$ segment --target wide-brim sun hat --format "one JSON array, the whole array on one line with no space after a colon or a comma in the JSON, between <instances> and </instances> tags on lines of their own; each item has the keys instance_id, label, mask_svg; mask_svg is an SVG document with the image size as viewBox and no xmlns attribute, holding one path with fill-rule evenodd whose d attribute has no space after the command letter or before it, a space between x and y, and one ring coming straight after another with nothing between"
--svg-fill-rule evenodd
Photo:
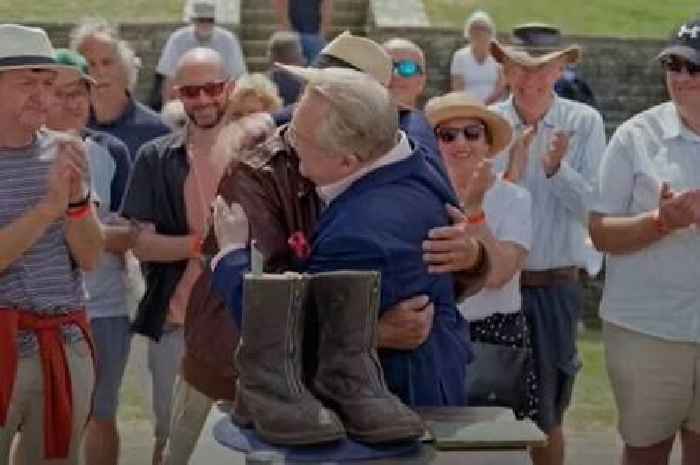
<instances>
[{"instance_id":1,"label":"wide-brim sun hat","mask_svg":"<svg viewBox=\"0 0 700 465\"><path fill-rule=\"evenodd\" d=\"M349 31L345 31L324 47L319 54L321 56L325 55L330 56L342 62L359 71L366 73L385 86L389 84L393 71L393 63L391 57L380 45L373 41L364 37L352 35Z\"/></svg>"},{"instance_id":2,"label":"wide-brim sun hat","mask_svg":"<svg viewBox=\"0 0 700 465\"><path fill-rule=\"evenodd\" d=\"M512 31L512 44L506 45L495 40L491 42L491 53L495 60L501 63L507 60L526 67L538 67L557 59L564 57L567 64L577 64L581 59L583 51L582 47L576 44L564 45L560 30L555 26L539 23L529 23L514 27Z\"/></svg>"},{"instance_id":3,"label":"wide-brim sun hat","mask_svg":"<svg viewBox=\"0 0 700 465\"><path fill-rule=\"evenodd\" d=\"M57 62L54 49L44 29L12 24L0 24L0 71L19 69L53 69L66 67Z\"/></svg>"},{"instance_id":4,"label":"wide-brim sun hat","mask_svg":"<svg viewBox=\"0 0 700 465\"><path fill-rule=\"evenodd\" d=\"M488 156L493 156L505 149L510 143L513 136L513 128L509 121L497 113L490 110L477 98L465 92L452 92L443 95L431 98L426 105L424 111L429 122L433 128L449 120L460 118L472 118L482 120L487 127L491 142Z\"/></svg>"}]
</instances>

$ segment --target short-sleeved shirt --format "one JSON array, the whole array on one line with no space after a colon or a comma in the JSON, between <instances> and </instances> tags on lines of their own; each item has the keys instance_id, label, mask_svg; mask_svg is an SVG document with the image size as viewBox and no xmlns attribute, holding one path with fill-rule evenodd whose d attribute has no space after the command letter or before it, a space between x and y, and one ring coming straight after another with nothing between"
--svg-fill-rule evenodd
<instances>
[{"instance_id":1,"label":"short-sleeved shirt","mask_svg":"<svg viewBox=\"0 0 700 465\"><path fill-rule=\"evenodd\" d=\"M110 216L118 211L131 167L127 147L114 137L106 134L88 130L85 134L89 160L92 188L99 202L97 212L101 220L108 222ZM123 255L119 256L104 250L97 268L93 271L84 273L85 285L88 300L86 305L90 319L128 315L125 280L125 263Z\"/></svg>"},{"instance_id":2,"label":"short-sleeved shirt","mask_svg":"<svg viewBox=\"0 0 700 465\"><path fill-rule=\"evenodd\" d=\"M173 236L182 236L190 233L184 190L184 186L190 170L190 165L186 150L184 130L179 130L168 135L156 139L144 145L134 165L122 206L121 213L124 217L146 223L154 224L157 234ZM141 262L146 284L146 292L139 305L139 309L131 329L138 333L156 339L160 338L169 308L169 303L186 268L188 260L171 262Z\"/></svg>"},{"instance_id":3,"label":"short-sleeved shirt","mask_svg":"<svg viewBox=\"0 0 700 465\"><path fill-rule=\"evenodd\" d=\"M451 75L461 77L464 82L464 91L476 96L480 101L484 102L494 91L500 76L501 65L489 54L483 63L478 62L472 54L470 47L464 47L454 53L451 64Z\"/></svg>"},{"instance_id":4,"label":"short-sleeved shirt","mask_svg":"<svg viewBox=\"0 0 700 465\"><path fill-rule=\"evenodd\" d=\"M486 224L497 241L510 242L522 247L526 251L530 249L532 238L531 197L525 189L506 181L498 180L485 195L483 209L486 216ZM518 312L522 305L520 290L520 271L518 271L509 282L497 289L485 288L459 305L459 309L465 319L472 321L485 318L496 313L508 314Z\"/></svg>"},{"instance_id":5,"label":"short-sleeved shirt","mask_svg":"<svg viewBox=\"0 0 700 465\"><path fill-rule=\"evenodd\" d=\"M215 26L209 41L201 41L195 36L194 26L190 25L179 29L171 34L162 51L156 70L160 74L172 78L179 60L187 51L199 47L206 47L215 50L221 55L226 69L231 79L236 79L246 72L246 66L239 41L233 33L218 26Z\"/></svg>"},{"instance_id":6,"label":"short-sleeved shirt","mask_svg":"<svg viewBox=\"0 0 700 465\"><path fill-rule=\"evenodd\" d=\"M301 34L318 34L320 30L321 20L321 7L324 0L288 0L288 13L291 25L293 30Z\"/></svg>"},{"instance_id":7,"label":"short-sleeved shirt","mask_svg":"<svg viewBox=\"0 0 700 465\"><path fill-rule=\"evenodd\" d=\"M103 124L97 122L93 113L88 124L89 128L109 134L119 139L127 146L132 162L136 159L138 151L143 144L170 132L170 130L162 121L159 115L139 102L132 98L130 98L127 106L122 114L112 122Z\"/></svg>"},{"instance_id":8,"label":"short-sleeved shirt","mask_svg":"<svg viewBox=\"0 0 700 465\"><path fill-rule=\"evenodd\" d=\"M700 343L700 237L697 226L677 231L639 251L620 255L607 254L606 280L601 307L601 316L604 320L634 331L674 341ZM700 136L687 128L681 121L673 102L667 102L636 115L619 127L611 140L600 168L600 200L593 210L606 215L627 217L657 209L661 184L668 181L673 192L700 188Z\"/></svg>"},{"instance_id":9,"label":"short-sleeved shirt","mask_svg":"<svg viewBox=\"0 0 700 465\"><path fill-rule=\"evenodd\" d=\"M531 143L527 168L519 185L527 189L532 199L533 243L524 269L531 270L546 270L556 268L576 266L587 269L590 275L598 274L602 263L602 255L594 249L588 235L587 221L590 208L597 198L598 176L599 165L606 146L603 120L599 112L588 105L554 96L552 104L538 125L538 130ZM542 166L542 157L549 149L553 134L557 130L573 132L568 149L562 160L558 170L552 177L547 177ZM511 122L517 135L526 129L511 98L491 107ZM503 168L508 156L508 149L497 157L496 164Z\"/></svg>"}]
</instances>

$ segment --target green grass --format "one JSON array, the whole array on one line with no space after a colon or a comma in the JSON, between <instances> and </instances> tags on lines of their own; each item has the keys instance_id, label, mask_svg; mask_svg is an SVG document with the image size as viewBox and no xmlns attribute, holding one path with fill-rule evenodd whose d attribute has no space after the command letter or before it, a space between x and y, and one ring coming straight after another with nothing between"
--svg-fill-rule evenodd
<instances>
[{"instance_id":1,"label":"green grass","mask_svg":"<svg viewBox=\"0 0 700 465\"><path fill-rule=\"evenodd\" d=\"M0 0L0 22L46 22L73 23L85 16L101 16L115 22L181 22L184 0Z\"/></svg>"},{"instance_id":2,"label":"green grass","mask_svg":"<svg viewBox=\"0 0 700 465\"><path fill-rule=\"evenodd\" d=\"M477 8L483 9L492 15L499 31L508 31L514 25L526 22L545 22L560 25L566 34L629 37L665 38L682 22L700 13L700 3L696 0L671 0L667 1L645 0L531 0L524 1L509 0L424 0L432 22L461 28L467 15Z\"/></svg>"},{"instance_id":3,"label":"green grass","mask_svg":"<svg viewBox=\"0 0 700 465\"><path fill-rule=\"evenodd\" d=\"M578 432L592 432L613 431L615 427L616 415L613 396L605 367L604 354L601 339L601 334L599 330L588 330L579 338L579 349L583 364L583 368L577 377L572 405L566 417L566 424L568 429Z\"/></svg>"}]
</instances>

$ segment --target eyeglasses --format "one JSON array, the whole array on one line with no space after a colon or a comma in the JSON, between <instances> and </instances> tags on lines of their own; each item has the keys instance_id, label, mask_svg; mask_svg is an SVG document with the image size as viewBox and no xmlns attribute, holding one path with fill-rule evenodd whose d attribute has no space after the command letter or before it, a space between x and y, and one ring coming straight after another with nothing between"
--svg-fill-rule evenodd
<instances>
[{"instance_id":1,"label":"eyeglasses","mask_svg":"<svg viewBox=\"0 0 700 465\"><path fill-rule=\"evenodd\" d=\"M402 60L393 62L393 70L394 74L404 78L411 78L423 74L423 70L420 64L413 60Z\"/></svg>"},{"instance_id":2,"label":"eyeglasses","mask_svg":"<svg viewBox=\"0 0 700 465\"><path fill-rule=\"evenodd\" d=\"M663 57L660 61L662 66L664 70L669 72L680 73L685 69L690 76L694 76L700 73L700 65L696 64L673 55Z\"/></svg>"},{"instance_id":3,"label":"eyeglasses","mask_svg":"<svg viewBox=\"0 0 700 465\"><path fill-rule=\"evenodd\" d=\"M210 82L199 85L187 85L179 86L176 88L181 97L183 97L192 99L198 97L202 91L209 97L217 97L221 95L225 87L226 83L225 81L218 81L216 82Z\"/></svg>"},{"instance_id":4,"label":"eyeglasses","mask_svg":"<svg viewBox=\"0 0 700 465\"><path fill-rule=\"evenodd\" d=\"M485 132L486 127L482 124L472 124L461 128L445 127L438 127L435 132L436 136L444 143L452 143L457 140L460 134L464 135L465 140L471 142L479 140Z\"/></svg>"}]
</instances>

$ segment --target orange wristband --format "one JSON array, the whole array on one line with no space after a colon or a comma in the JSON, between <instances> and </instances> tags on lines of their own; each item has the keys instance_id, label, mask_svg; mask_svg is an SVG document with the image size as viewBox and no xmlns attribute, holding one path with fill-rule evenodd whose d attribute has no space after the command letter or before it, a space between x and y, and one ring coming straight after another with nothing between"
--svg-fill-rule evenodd
<instances>
[{"instance_id":1,"label":"orange wristband","mask_svg":"<svg viewBox=\"0 0 700 465\"><path fill-rule=\"evenodd\" d=\"M480 225L485 223L486 217L485 213L481 208L477 213L470 215L467 216L466 219L467 224L474 225Z\"/></svg>"},{"instance_id":2,"label":"orange wristband","mask_svg":"<svg viewBox=\"0 0 700 465\"><path fill-rule=\"evenodd\" d=\"M195 235L193 238L191 245L191 253L192 253L194 257L200 257L202 254L203 240L200 235Z\"/></svg>"},{"instance_id":3,"label":"orange wristband","mask_svg":"<svg viewBox=\"0 0 700 465\"><path fill-rule=\"evenodd\" d=\"M76 220L82 220L89 216L90 210L90 204L88 203L80 207L67 210L66 214L69 219Z\"/></svg>"}]
</instances>

